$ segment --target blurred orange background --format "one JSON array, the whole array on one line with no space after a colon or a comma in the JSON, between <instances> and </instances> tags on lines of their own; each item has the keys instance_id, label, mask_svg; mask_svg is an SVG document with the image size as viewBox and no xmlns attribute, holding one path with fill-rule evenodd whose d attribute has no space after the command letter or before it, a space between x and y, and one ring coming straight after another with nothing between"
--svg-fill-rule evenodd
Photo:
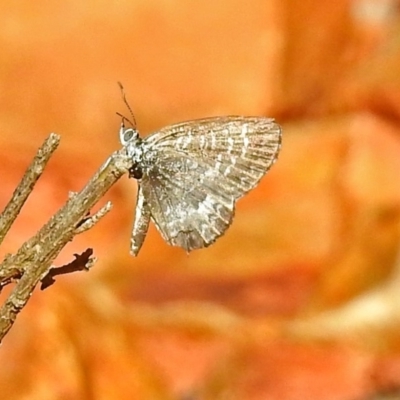
<instances>
[{"instance_id":1,"label":"blurred orange background","mask_svg":"<svg viewBox=\"0 0 400 400\"><path fill-rule=\"evenodd\" d=\"M4 207L40 144L53 130L62 136L61 144L2 247L1 255L12 252L37 231L66 200L70 191L79 191L105 159L119 147L118 134L120 119L114 112L127 113L116 82L122 81L142 136L168 124L201 117L229 114L264 115L276 118L284 130L282 153L277 163L254 191L238 203L232 227L214 246L186 255L183 250L168 246L152 226L138 258L129 257L129 238L134 212L136 184L124 177L103 200L111 199L115 207L94 229L80 236L64 249L56 264L68 263L74 254L93 246L98 262L90 272L58 277L56 283L44 292L37 290L4 341L0 353L0 392L5 399L161 399L198 400L219 399L309 400L400 399L400 267L398 257L400 230L400 3L396 0L283 1L273 0L217 0L213 2L180 1L40 2L13 2L0 5L0 174L1 178L0 207Z\"/></svg>"}]
</instances>

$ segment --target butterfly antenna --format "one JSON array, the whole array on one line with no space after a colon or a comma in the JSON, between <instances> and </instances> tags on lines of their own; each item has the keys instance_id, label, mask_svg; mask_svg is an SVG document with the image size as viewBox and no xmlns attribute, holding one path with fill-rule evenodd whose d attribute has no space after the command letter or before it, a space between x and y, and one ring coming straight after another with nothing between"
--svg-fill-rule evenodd
<instances>
[{"instance_id":1,"label":"butterfly antenna","mask_svg":"<svg viewBox=\"0 0 400 400\"><path fill-rule=\"evenodd\" d=\"M122 119L128 121L136 130L136 120L133 112L126 98L126 94L125 93L124 88L121 82L118 82L119 87L120 87L122 98L130 113L132 118L132 121L130 121L130 120L119 113L116 114L124 118Z\"/></svg>"},{"instance_id":2,"label":"butterfly antenna","mask_svg":"<svg viewBox=\"0 0 400 400\"><path fill-rule=\"evenodd\" d=\"M126 121L130 123L132 125L133 125L131 121L125 117L125 116L118 112L116 112L116 116L117 114L120 118L121 116L122 122L122 127L125 127L125 123L124 122Z\"/></svg>"}]
</instances>

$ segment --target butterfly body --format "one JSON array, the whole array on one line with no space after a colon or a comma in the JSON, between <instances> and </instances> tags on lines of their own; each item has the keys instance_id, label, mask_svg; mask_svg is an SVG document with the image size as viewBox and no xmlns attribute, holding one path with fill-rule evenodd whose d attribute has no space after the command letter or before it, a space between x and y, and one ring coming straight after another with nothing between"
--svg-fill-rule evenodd
<instances>
[{"instance_id":1,"label":"butterfly body","mask_svg":"<svg viewBox=\"0 0 400 400\"><path fill-rule=\"evenodd\" d=\"M181 247L188 251L208 246L226 231L233 219L235 202L256 185L276 160L281 146L281 128L273 119L262 117L227 116L188 121L166 127L142 140L136 129L121 127L120 139L132 161L130 176L137 179L139 184L134 226L131 241L131 254L137 255L145 238L150 220L154 222L165 241L171 245Z\"/></svg>"}]
</instances>

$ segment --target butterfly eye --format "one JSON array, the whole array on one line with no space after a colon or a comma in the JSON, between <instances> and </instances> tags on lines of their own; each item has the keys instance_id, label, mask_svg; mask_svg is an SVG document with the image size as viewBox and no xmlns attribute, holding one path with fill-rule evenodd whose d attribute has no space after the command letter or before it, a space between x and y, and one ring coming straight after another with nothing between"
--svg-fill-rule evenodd
<instances>
[{"instance_id":1,"label":"butterfly eye","mask_svg":"<svg viewBox=\"0 0 400 400\"><path fill-rule=\"evenodd\" d=\"M139 135L137 130L130 128L126 129L123 129L120 134L120 139L122 144L125 145L134 140L138 139Z\"/></svg>"}]
</instances>

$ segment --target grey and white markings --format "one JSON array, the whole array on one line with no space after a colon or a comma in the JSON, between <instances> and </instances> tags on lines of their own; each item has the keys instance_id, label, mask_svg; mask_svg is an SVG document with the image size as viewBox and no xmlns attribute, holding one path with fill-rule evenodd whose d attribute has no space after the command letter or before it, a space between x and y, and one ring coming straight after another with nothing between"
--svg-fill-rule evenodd
<instances>
[{"instance_id":1,"label":"grey and white markings","mask_svg":"<svg viewBox=\"0 0 400 400\"><path fill-rule=\"evenodd\" d=\"M154 222L161 235L168 244L181 247L187 251L207 247L223 234L232 222L236 200L255 187L276 160L281 146L281 127L270 118L258 117L227 116L194 120L165 127L143 139L140 138L136 128L126 128L121 124L120 139L133 163L129 175L139 181L135 220L131 240L131 254L137 256L146 236L150 220Z\"/></svg>"}]
</instances>

